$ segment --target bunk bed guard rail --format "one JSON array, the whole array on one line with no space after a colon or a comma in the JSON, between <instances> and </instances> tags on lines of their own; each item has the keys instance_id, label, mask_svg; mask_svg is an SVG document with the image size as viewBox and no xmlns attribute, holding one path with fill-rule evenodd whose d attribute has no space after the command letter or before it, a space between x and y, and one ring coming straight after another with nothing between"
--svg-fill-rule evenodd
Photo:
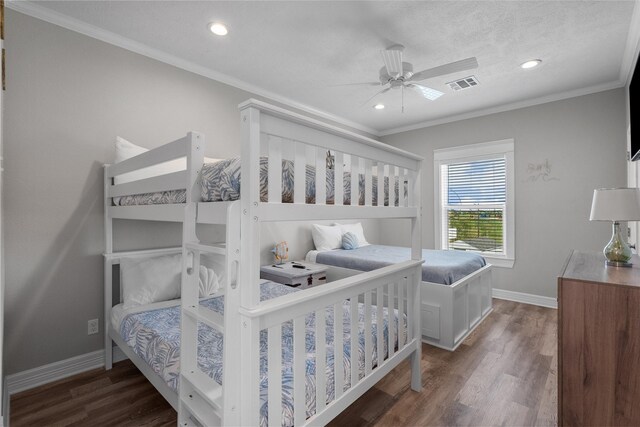
<instances>
[{"instance_id":1,"label":"bunk bed guard rail","mask_svg":"<svg viewBox=\"0 0 640 427\"><path fill-rule=\"evenodd\" d=\"M418 391L421 386L419 362L421 354L419 292L422 259L420 233L420 187L422 158L355 133L258 101L250 100L240 105L242 156L240 281L237 290L227 294L227 300L237 292L240 299L239 308L241 351L238 363L242 396L242 410L238 420L241 425L256 425L268 418L268 425L322 425L327 423L405 358L411 357L411 387ZM265 302L259 302L259 250L260 222L269 221L312 220L333 220L351 218L405 218L411 221L412 260ZM293 374L293 390L286 391L293 396L292 419L282 419L288 414L283 409L283 387L290 387L282 378L290 369ZM261 339L266 330L267 369L267 394L261 400ZM313 348L314 396L306 396L305 376L308 359L308 347ZM293 167L293 200L283 204L285 195L283 167ZM268 161L266 201L261 188L261 162ZM293 366L285 366L287 350L293 354ZM305 340L312 335L316 342L305 346ZM292 339L292 350L283 348ZM327 163L327 151L333 158ZM344 373L341 364L350 367ZM332 345L327 338L330 334L333 338ZM311 170L315 179L308 177Z\"/></svg>"}]
</instances>

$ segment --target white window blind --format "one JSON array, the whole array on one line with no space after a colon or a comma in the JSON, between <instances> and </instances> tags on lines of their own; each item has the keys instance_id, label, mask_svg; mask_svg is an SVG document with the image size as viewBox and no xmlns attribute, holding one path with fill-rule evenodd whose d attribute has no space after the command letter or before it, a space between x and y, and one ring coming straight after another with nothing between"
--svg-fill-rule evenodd
<instances>
[{"instance_id":1,"label":"white window blind","mask_svg":"<svg viewBox=\"0 0 640 427\"><path fill-rule=\"evenodd\" d=\"M442 248L500 255L507 254L505 248L507 187L506 158L501 156L469 161L454 161L440 164L440 174L442 210Z\"/></svg>"},{"instance_id":2,"label":"white window blind","mask_svg":"<svg viewBox=\"0 0 640 427\"><path fill-rule=\"evenodd\" d=\"M434 191L436 195L434 215L435 235L435 248L478 252L491 264L499 267L512 268L515 261L515 182L514 173L515 145L513 139L494 141L434 150Z\"/></svg>"}]
</instances>

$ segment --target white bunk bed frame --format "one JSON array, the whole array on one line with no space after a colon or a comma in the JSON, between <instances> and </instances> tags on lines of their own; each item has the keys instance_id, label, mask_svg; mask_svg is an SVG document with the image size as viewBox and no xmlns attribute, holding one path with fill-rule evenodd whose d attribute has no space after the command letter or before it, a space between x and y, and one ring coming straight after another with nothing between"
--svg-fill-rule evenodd
<instances>
[{"instance_id":1,"label":"white bunk bed frame","mask_svg":"<svg viewBox=\"0 0 640 427\"><path fill-rule=\"evenodd\" d=\"M492 265L488 264L483 267L449 285L425 281L421 281L421 329L423 342L450 351L455 351L468 335L493 311L492 304ZM327 278L333 279L350 277L362 271L328 265Z\"/></svg>"},{"instance_id":2,"label":"white bunk bed frame","mask_svg":"<svg viewBox=\"0 0 640 427\"><path fill-rule=\"evenodd\" d=\"M293 321L294 425L325 425L403 360L411 359L411 389L421 390L420 360L421 356L420 321L421 217L420 187L422 158L371 139L260 101L249 100L239 106L241 118L241 156L242 184L240 201L201 203L198 177L203 164L204 136L193 131L185 137L114 165L105 165L105 324L110 325L113 290L112 266L124 257L157 255L176 249L138 251L123 253L113 253L113 219L173 221L183 223L183 264L181 298L181 376L178 396L127 346L111 326L105 335L106 368L111 369L113 340L177 410L179 425L258 425L260 415L259 376L259 339L261 330L268 329L268 425L281 426L282 345L281 336L283 322ZM353 218L403 218L411 221L412 260L259 303L260 223L270 221L348 219ZM349 299L352 332L358 329L357 314L359 301L364 306L365 365L363 378L358 372L357 351L351 352L351 371L342 376L342 369L336 369L335 399L326 404L325 347L325 309L333 307L334 314L342 316L342 303ZM225 309L223 317L198 305L198 273L201 253L217 253L226 257ZM223 359L224 366L222 387L197 368L197 322L202 322L236 339L225 340ZM358 173L365 176L365 206L342 205L343 187L335 185L335 205L325 205L326 150L335 153L335 174L342 177L345 161L351 166L351 200L359 200ZM305 397L305 316L311 313L316 315L316 413L306 419ZM185 204L113 206L113 197L187 188ZM383 355L382 314L385 307L407 317L407 325L398 321L398 328L389 328L389 349L386 359L372 365L372 310L377 310L377 352ZM186 156L186 170L114 186L115 176ZM196 223L226 224L226 244L222 246L201 243L196 236ZM294 161L294 203L281 203L281 160L288 157ZM388 177L390 206L373 206L372 201L372 178L375 173L380 184ZM305 204L305 164L316 167L316 204ZM259 183L260 154L268 156L268 202L261 202ZM335 322L335 367L341 367L343 360L343 322ZM395 189L395 182L408 186L407 195ZM378 200L384 200L384 185L378 185ZM351 348L357 348L357 334L351 334ZM350 377L351 387L345 390L343 386Z\"/></svg>"}]
</instances>

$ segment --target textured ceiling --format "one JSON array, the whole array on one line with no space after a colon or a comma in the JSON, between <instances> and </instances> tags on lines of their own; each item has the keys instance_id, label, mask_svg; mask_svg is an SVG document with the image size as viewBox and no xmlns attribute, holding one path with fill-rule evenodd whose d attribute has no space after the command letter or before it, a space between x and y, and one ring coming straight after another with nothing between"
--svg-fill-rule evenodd
<instances>
[{"instance_id":1,"label":"textured ceiling","mask_svg":"<svg viewBox=\"0 0 640 427\"><path fill-rule=\"evenodd\" d=\"M634 5L632 1L526 1L370 2L212 2L46 1L39 5L285 97L380 131L583 88L614 82L618 80ZM413 93L405 92L405 113L400 112L400 93L394 89L374 100L388 106L380 112L371 108L374 102L361 105L380 88L331 85L376 80L382 61L379 51L395 43L405 44L405 61L413 63L416 71L472 56L478 59L479 69L428 80L423 83L445 93L439 100L428 101ZM481 83L479 87L454 93L444 83L473 73ZM231 31L226 38L213 37L208 31L207 23L214 20L224 21ZM519 64L530 58L542 58L542 66L526 71L519 68Z\"/></svg>"}]
</instances>

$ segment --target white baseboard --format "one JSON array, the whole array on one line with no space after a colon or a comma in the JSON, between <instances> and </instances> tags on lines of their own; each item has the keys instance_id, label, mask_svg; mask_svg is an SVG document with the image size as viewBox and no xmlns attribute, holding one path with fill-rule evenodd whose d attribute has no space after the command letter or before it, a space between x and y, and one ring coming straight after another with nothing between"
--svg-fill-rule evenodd
<instances>
[{"instance_id":1,"label":"white baseboard","mask_svg":"<svg viewBox=\"0 0 640 427\"><path fill-rule=\"evenodd\" d=\"M512 301L522 303L557 309L557 299L555 298L536 295L493 288L492 295L494 298Z\"/></svg>"},{"instance_id":2,"label":"white baseboard","mask_svg":"<svg viewBox=\"0 0 640 427\"><path fill-rule=\"evenodd\" d=\"M6 376L6 391L8 395L18 393L45 384L75 375L90 370L103 367L105 363L104 350L98 350L93 352L38 367L14 374ZM128 358L118 347L114 347L113 352L113 361L117 362Z\"/></svg>"}]
</instances>

